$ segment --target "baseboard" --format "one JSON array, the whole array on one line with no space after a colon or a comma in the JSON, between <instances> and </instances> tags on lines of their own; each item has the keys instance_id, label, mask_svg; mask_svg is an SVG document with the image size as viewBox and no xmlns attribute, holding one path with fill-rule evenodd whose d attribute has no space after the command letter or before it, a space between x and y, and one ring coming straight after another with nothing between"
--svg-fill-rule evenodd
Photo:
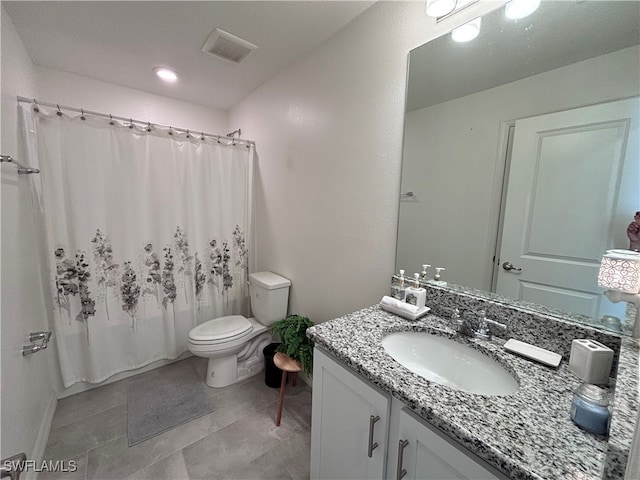
<instances>
[{"instance_id":1,"label":"baseboard","mask_svg":"<svg viewBox=\"0 0 640 480\"><path fill-rule=\"evenodd\" d=\"M39 466L43 459L53 419L57 405L57 399L52 394L52 397L41 421L38 433L31 457L29 460L34 460ZM26 480L36 480L38 473L33 469L29 469L26 473Z\"/></svg>"}]
</instances>

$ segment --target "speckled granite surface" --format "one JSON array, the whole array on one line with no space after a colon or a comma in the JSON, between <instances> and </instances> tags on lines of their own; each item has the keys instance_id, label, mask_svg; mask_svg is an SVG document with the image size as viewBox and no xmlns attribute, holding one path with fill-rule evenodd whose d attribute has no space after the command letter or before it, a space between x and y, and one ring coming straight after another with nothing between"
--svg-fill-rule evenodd
<instances>
[{"instance_id":1,"label":"speckled granite surface","mask_svg":"<svg viewBox=\"0 0 640 480\"><path fill-rule=\"evenodd\" d=\"M582 431L568 417L573 392L580 382L568 369L568 352L558 370L549 368L510 354L501 349L506 339L495 338L491 341L461 338L454 332L450 321L431 314L413 323L382 310L376 305L309 329L308 334L315 342L353 370L403 402L418 414L510 477L516 479L574 479L621 478L631 441L638 408L638 343L632 340L615 337L605 339L620 350L612 426L609 439ZM493 357L514 374L521 386L516 393L504 397L475 395L455 390L423 379L393 360L381 346L381 340L387 333L407 330L422 331L455 338ZM522 320L520 313L509 310L516 332L512 331L507 335L548 348L540 339L554 336L540 328L525 332L525 324L536 319ZM552 349L564 355L564 335L562 340L556 340ZM494 310L493 318L504 320L505 311ZM595 338L576 326L581 336L572 338ZM432 298L431 306L439 303Z\"/></svg>"},{"instance_id":2,"label":"speckled granite surface","mask_svg":"<svg viewBox=\"0 0 640 480\"><path fill-rule=\"evenodd\" d=\"M573 338L590 338L598 341L613 349L616 354L614 358L614 369L622 334L604 330L601 326L596 326L587 322L592 320L587 317L544 306L513 300L491 293L450 284L439 286L431 282L427 282L422 284L427 290L427 304L432 307L432 314L449 319L454 308L458 308L460 312L485 310L489 318L503 319L509 326L509 336L527 342L540 346L560 354L568 360ZM497 336L502 334L497 330Z\"/></svg>"},{"instance_id":3,"label":"speckled granite surface","mask_svg":"<svg viewBox=\"0 0 640 480\"><path fill-rule=\"evenodd\" d=\"M635 316L635 306L627 304L626 320L621 327L621 331L612 330L593 318L559 309L513 299L486 291L444 282L437 282L429 280L420 282L422 286L426 288L430 295L434 295L449 299L456 297L468 303L483 302L517 311L534 315L542 315L547 318L557 320L562 324L567 322L589 327L607 333L631 335L633 330L633 320ZM440 303L446 310L447 303Z\"/></svg>"},{"instance_id":4,"label":"speckled granite surface","mask_svg":"<svg viewBox=\"0 0 640 480\"><path fill-rule=\"evenodd\" d=\"M640 391L639 368L639 342L630 338L624 338L621 345L620 356L615 383L614 402L614 413L611 420L609 439L607 447L607 457L605 467L605 478L613 478L618 479L624 477L624 472L632 441L638 413Z\"/></svg>"}]
</instances>

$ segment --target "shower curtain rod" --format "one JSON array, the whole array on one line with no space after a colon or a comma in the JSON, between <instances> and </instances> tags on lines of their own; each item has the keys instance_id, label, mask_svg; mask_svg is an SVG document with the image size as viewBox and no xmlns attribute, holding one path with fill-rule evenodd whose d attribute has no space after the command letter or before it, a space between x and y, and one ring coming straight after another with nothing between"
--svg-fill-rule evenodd
<instances>
[{"instance_id":1,"label":"shower curtain rod","mask_svg":"<svg viewBox=\"0 0 640 480\"><path fill-rule=\"evenodd\" d=\"M152 126L160 127L189 134L195 137L210 137L218 140L225 139L230 140L223 135L204 132L195 131L188 129L180 128L162 124L145 121L87 110L80 108L65 106L48 102L41 102L34 98L29 98L17 96L18 102L29 103L33 104L35 107L40 106L44 106L56 108L59 110L66 110L78 113L118 120L147 127ZM255 141L241 138L235 138L232 143L238 143L255 146Z\"/></svg>"}]
</instances>

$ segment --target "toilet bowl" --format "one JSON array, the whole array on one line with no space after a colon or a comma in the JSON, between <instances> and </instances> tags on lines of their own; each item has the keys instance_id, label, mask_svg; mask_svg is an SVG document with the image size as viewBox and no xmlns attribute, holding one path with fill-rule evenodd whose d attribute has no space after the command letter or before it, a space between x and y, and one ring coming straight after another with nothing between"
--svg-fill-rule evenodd
<instances>
[{"instance_id":1,"label":"toilet bowl","mask_svg":"<svg viewBox=\"0 0 640 480\"><path fill-rule=\"evenodd\" d=\"M259 272L250 275L249 289L252 310L256 318L247 318L241 315L224 316L207 321L193 328L188 334L187 345L190 352L197 356L209 359L205 383L211 387L224 387L240 381L264 371L264 359L261 351L273 340L268 326L286 316L289 289L291 282L287 279L271 272Z\"/></svg>"},{"instance_id":2,"label":"toilet bowl","mask_svg":"<svg viewBox=\"0 0 640 480\"><path fill-rule=\"evenodd\" d=\"M237 382L261 372L264 367L264 361L262 357L262 349L271 343L271 335L266 327L253 318L248 319L239 315L233 315L216 318L199 325L190 331L188 339L188 348L195 355L209 359L206 380L206 384L211 387L223 387Z\"/></svg>"}]
</instances>

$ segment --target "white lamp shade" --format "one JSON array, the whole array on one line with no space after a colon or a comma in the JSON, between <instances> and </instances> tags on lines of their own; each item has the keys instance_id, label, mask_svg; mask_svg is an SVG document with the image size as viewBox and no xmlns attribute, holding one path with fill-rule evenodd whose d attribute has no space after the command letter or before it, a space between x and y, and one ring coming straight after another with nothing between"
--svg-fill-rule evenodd
<instances>
[{"instance_id":1,"label":"white lamp shade","mask_svg":"<svg viewBox=\"0 0 640 480\"><path fill-rule=\"evenodd\" d=\"M598 276L598 282L599 286L609 289L626 293L637 294L640 292L640 253L624 250L609 250L603 256Z\"/></svg>"},{"instance_id":2,"label":"white lamp shade","mask_svg":"<svg viewBox=\"0 0 640 480\"><path fill-rule=\"evenodd\" d=\"M427 0L426 5L426 14L429 16L438 18L448 14L454 10L456 6L456 0Z\"/></svg>"}]
</instances>

